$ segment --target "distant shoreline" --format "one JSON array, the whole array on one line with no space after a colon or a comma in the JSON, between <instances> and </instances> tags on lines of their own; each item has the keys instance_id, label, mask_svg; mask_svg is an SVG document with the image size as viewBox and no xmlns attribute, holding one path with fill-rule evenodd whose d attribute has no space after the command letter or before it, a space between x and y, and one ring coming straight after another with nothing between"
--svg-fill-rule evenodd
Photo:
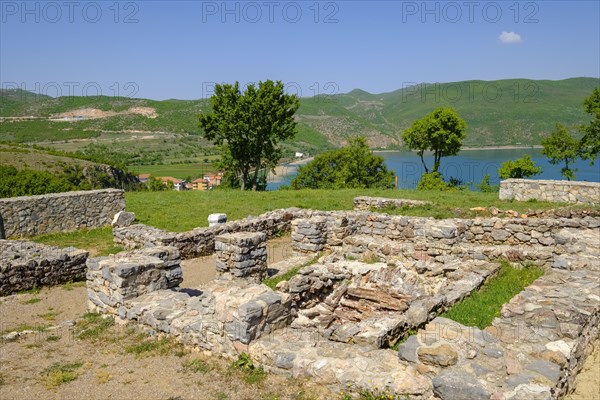
<instances>
[{"instance_id":1,"label":"distant shoreline","mask_svg":"<svg viewBox=\"0 0 600 400\"><path fill-rule=\"evenodd\" d=\"M499 146L494 146L472 147L462 147L460 151L488 150L507 150L530 149L540 149L544 147L540 145L501 145ZM398 149L396 150L373 150L373 152L378 153L389 153L407 150L410 149Z\"/></svg>"},{"instance_id":2,"label":"distant shoreline","mask_svg":"<svg viewBox=\"0 0 600 400\"><path fill-rule=\"evenodd\" d=\"M269 182L278 182L283 181L284 177L288 174L290 167L293 167L295 171L298 166L306 164L311 161L312 161L314 157L307 157L309 158L302 159L280 164L275 167L275 173L269 172L268 178L267 178Z\"/></svg>"}]
</instances>

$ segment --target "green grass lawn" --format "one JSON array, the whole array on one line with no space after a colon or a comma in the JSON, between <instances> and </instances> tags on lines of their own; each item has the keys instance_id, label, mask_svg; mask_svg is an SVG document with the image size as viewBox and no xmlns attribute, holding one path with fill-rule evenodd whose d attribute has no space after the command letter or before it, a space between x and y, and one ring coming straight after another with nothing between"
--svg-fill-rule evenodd
<instances>
[{"instance_id":1,"label":"green grass lawn","mask_svg":"<svg viewBox=\"0 0 600 400\"><path fill-rule=\"evenodd\" d=\"M352 210L354 197L362 195L425 200L431 201L434 205L397 210L384 210L389 213L416 216L432 216L436 218L472 217L477 214L468 210L473 207L487 207L494 206L501 209L511 209L522 213L530 209L545 209L561 206L553 203L499 201L497 193L484 193L468 191L460 192L448 192L404 190L378 190L346 189L344 190L314 190L258 192L244 192L232 190L197 191L175 192L134 192L126 193L126 209L135 213L137 221L145 224L172 231L181 232L208 225L207 218L210 213L226 213L229 220L236 220L252 215L256 216L268 211L283 208L294 207L324 210Z\"/></svg>"},{"instance_id":2,"label":"green grass lawn","mask_svg":"<svg viewBox=\"0 0 600 400\"><path fill-rule=\"evenodd\" d=\"M502 266L497 275L489 279L480 290L473 293L458 304L440 316L448 318L467 326L476 326L482 329L490 325L494 318L499 317L502 306L538 278L543 275L543 270L535 266L525 266L521 268L516 268L512 266L507 262L503 261Z\"/></svg>"},{"instance_id":3,"label":"green grass lawn","mask_svg":"<svg viewBox=\"0 0 600 400\"><path fill-rule=\"evenodd\" d=\"M123 250L122 246L114 246L111 226L97 229L82 230L73 232L42 235L31 239L38 243L60 247L65 247L72 246L80 249L84 249L90 252L90 256L105 256L111 254L115 254Z\"/></svg>"}]
</instances>

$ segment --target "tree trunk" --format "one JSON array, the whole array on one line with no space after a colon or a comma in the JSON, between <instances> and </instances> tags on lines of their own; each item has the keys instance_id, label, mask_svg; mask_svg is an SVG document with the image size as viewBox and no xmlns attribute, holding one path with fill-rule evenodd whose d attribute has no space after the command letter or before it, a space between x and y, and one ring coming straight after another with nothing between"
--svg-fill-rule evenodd
<instances>
[{"instance_id":1,"label":"tree trunk","mask_svg":"<svg viewBox=\"0 0 600 400\"><path fill-rule=\"evenodd\" d=\"M417 154L419 154L422 164L425 170L425 173L429 173L429 171L425 162L424 159L423 155L423 151L421 151Z\"/></svg>"},{"instance_id":2,"label":"tree trunk","mask_svg":"<svg viewBox=\"0 0 600 400\"><path fill-rule=\"evenodd\" d=\"M437 149L434 153L434 166L432 172L438 172L440 164L441 157L439 152Z\"/></svg>"}]
</instances>

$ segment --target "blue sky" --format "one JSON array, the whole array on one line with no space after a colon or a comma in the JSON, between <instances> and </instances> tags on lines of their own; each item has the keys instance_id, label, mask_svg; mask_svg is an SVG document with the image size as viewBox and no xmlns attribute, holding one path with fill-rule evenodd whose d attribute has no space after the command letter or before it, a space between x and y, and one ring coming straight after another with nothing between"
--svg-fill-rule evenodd
<instances>
[{"instance_id":1,"label":"blue sky","mask_svg":"<svg viewBox=\"0 0 600 400\"><path fill-rule=\"evenodd\" d=\"M249 1L233 2L211 1L57 1L26 2L1 0L0 5L0 79L3 88L18 87L51 95L92 95L97 93L158 99L194 99L209 96L215 83L239 81L243 84L268 79L284 81L289 90L307 97L320 93L342 93L358 88L374 93L393 91L411 83L456 81L474 79L492 80L514 78L549 79L555 80L578 76L600 77L600 1L444 1L432 2L410 1Z\"/></svg>"}]
</instances>

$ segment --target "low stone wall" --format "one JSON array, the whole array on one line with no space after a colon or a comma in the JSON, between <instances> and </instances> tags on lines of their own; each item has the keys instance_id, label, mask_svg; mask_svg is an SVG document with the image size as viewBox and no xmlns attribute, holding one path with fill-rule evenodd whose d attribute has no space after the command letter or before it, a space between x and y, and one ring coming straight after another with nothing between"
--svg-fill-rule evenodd
<instances>
[{"instance_id":1,"label":"low stone wall","mask_svg":"<svg viewBox=\"0 0 600 400\"><path fill-rule=\"evenodd\" d=\"M174 246L180 250L182 259L188 259L213 254L215 250L215 236L239 232L263 232L269 237L276 233L291 230L291 221L295 219L313 215L312 210L290 209L277 210L263 214L257 217L249 217L238 221L234 221L206 228L197 228L187 232L177 233L170 232L141 224L137 224L126 227L119 227L113 228L114 241L129 250L155 246Z\"/></svg>"},{"instance_id":2,"label":"low stone wall","mask_svg":"<svg viewBox=\"0 0 600 400\"><path fill-rule=\"evenodd\" d=\"M0 199L0 239L5 238L33 236L49 233L71 231L83 228L95 228L110 225L115 214L125 209L124 190L110 189L103 190L81 191Z\"/></svg>"},{"instance_id":3,"label":"low stone wall","mask_svg":"<svg viewBox=\"0 0 600 400\"><path fill-rule=\"evenodd\" d=\"M436 220L429 218L398 216L391 216L383 214L356 212L341 213L337 212L305 219L293 224L292 247L309 250L309 244L325 241L325 248L339 246L348 236L365 235L380 240L400 241L404 243L420 243L424 241L450 246L460 243L476 245L505 244L505 245L552 246L556 244L556 233L565 227L584 229L596 228L600 226L600 218L586 217L582 219L578 218L543 219L539 218L479 218L471 220L458 219ZM328 229L322 229L325 224ZM320 231L322 236L318 237Z\"/></svg>"},{"instance_id":4,"label":"low stone wall","mask_svg":"<svg viewBox=\"0 0 600 400\"><path fill-rule=\"evenodd\" d=\"M389 207L396 208L409 207L422 206L432 203L428 201L415 200L409 199L399 199L375 197L360 196L355 198L354 199L354 210L365 211L376 209L388 208Z\"/></svg>"},{"instance_id":5,"label":"low stone wall","mask_svg":"<svg viewBox=\"0 0 600 400\"><path fill-rule=\"evenodd\" d=\"M500 200L510 200L527 201L533 199L540 201L585 204L600 204L600 183L594 182L545 180L508 179L501 182L499 196Z\"/></svg>"},{"instance_id":6,"label":"low stone wall","mask_svg":"<svg viewBox=\"0 0 600 400\"><path fill-rule=\"evenodd\" d=\"M116 256L93 258L87 260L87 266L88 310L95 312L102 312L123 315L124 311L123 306L127 300L133 299L148 293L178 286L182 279L182 271L180 266L179 251L172 247L155 247L137 251L132 253L123 252Z\"/></svg>"},{"instance_id":7,"label":"low stone wall","mask_svg":"<svg viewBox=\"0 0 600 400\"><path fill-rule=\"evenodd\" d=\"M258 284L267 276L267 257L266 234L261 232L239 232L217 236L215 244L217 279L223 279L228 280L241 278Z\"/></svg>"},{"instance_id":8,"label":"low stone wall","mask_svg":"<svg viewBox=\"0 0 600 400\"><path fill-rule=\"evenodd\" d=\"M0 240L0 295L5 295L42 286L60 284L84 278L85 274L88 252L73 248L59 248L26 241Z\"/></svg>"}]
</instances>

